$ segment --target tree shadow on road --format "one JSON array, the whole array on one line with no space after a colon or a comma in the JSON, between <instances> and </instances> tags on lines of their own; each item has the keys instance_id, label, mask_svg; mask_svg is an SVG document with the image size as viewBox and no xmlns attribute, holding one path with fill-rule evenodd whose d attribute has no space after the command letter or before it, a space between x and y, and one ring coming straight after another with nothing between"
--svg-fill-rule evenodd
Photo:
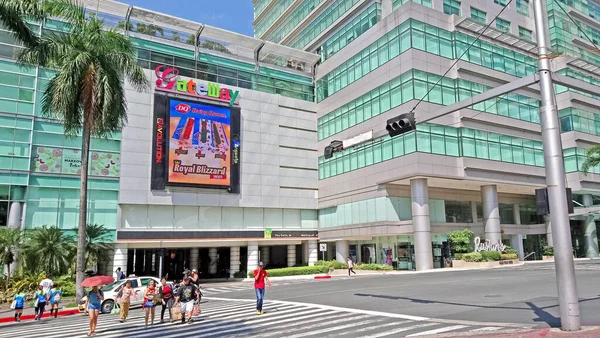
<instances>
[{"instance_id":1,"label":"tree shadow on road","mask_svg":"<svg viewBox=\"0 0 600 338\"><path fill-rule=\"evenodd\" d=\"M393 300L404 300L419 304L439 304L463 307L482 309L518 310L525 311L532 311L538 317L533 319L534 322L545 322L551 327L560 327L560 318L553 315L545 310L559 307L556 299L551 299L552 304L545 306L537 306L531 301L524 302L524 306L513 306L491 305L484 305L433 300L397 296L381 295L361 293L355 293L354 296L378 298ZM597 300L600 300L600 296L597 297L580 299L580 303Z\"/></svg>"}]
</instances>

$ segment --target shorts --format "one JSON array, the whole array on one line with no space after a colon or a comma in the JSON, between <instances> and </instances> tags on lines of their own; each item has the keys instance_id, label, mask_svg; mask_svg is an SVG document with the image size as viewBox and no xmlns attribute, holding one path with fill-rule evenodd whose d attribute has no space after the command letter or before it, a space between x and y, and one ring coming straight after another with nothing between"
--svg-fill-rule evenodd
<instances>
[{"instance_id":1,"label":"shorts","mask_svg":"<svg viewBox=\"0 0 600 338\"><path fill-rule=\"evenodd\" d=\"M100 311L101 309L101 304L97 304L89 303L88 306L88 311Z\"/></svg>"},{"instance_id":2,"label":"shorts","mask_svg":"<svg viewBox=\"0 0 600 338\"><path fill-rule=\"evenodd\" d=\"M23 310L23 306L19 306L21 307L15 307L14 311L15 310Z\"/></svg>"},{"instance_id":3,"label":"shorts","mask_svg":"<svg viewBox=\"0 0 600 338\"><path fill-rule=\"evenodd\" d=\"M50 301L50 302L51 305L55 305L56 303L56 305L60 304L60 300L58 301Z\"/></svg>"},{"instance_id":4,"label":"shorts","mask_svg":"<svg viewBox=\"0 0 600 338\"><path fill-rule=\"evenodd\" d=\"M184 302L183 302L180 304L181 312L186 313L191 312L193 311L194 301L195 300L190 300L192 301Z\"/></svg>"},{"instance_id":5,"label":"shorts","mask_svg":"<svg viewBox=\"0 0 600 338\"><path fill-rule=\"evenodd\" d=\"M151 308L155 306L153 302L151 301L147 301L143 304L143 308Z\"/></svg>"}]
</instances>

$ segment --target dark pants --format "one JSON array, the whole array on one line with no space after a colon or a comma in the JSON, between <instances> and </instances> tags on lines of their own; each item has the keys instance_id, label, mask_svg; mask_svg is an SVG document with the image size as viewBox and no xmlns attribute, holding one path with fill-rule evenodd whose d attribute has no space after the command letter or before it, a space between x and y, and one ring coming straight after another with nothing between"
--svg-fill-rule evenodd
<instances>
[{"instance_id":1,"label":"dark pants","mask_svg":"<svg viewBox=\"0 0 600 338\"><path fill-rule=\"evenodd\" d=\"M349 277L351 272L355 274L357 273L353 270L353 267L350 268L348 268L348 276L349 274Z\"/></svg>"},{"instance_id":2,"label":"dark pants","mask_svg":"<svg viewBox=\"0 0 600 338\"><path fill-rule=\"evenodd\" d=\"M255 288L256 295L257 299L257 308L256 306L257 311L261 311L262 313L263 302L265 291L265 289L263 288Z\"/></svg>"},{"instance_id":3,"label":"dark pants","mask_svg":"<svg viewBox=\"0 0 600 338\"><path fill-rule=\"evenodd\" d=\"M44 312L46 304L46 302L38 302L37 306L35 308L35 314L37 317L39 313L39 318L41 318Z\"/></svg>"},{"instance_id":4,"label":"dark pants","mask_svg":"<svg viewBox=\"0 0 600 338\"><path fill-rule=\"evenodd\" d=\"M172 314L170 310L172 308L173 302L173 298L167 298L169 299L164 299L165 303L163 305L161 301L162 306L161 313L161 320L165 319L164 318L164 314L167 309L169 309L169 318L172 319Z\"/></svg>"}]
</instances>

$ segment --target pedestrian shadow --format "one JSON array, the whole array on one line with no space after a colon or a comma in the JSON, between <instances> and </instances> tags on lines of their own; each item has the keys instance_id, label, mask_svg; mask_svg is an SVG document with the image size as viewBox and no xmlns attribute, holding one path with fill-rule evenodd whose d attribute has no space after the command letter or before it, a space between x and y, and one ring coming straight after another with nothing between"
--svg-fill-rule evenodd
<instances>
[{"instance_id":1,"label":"pedestrian shadow","mask_svg":"<svg viewBox=\"0 0 600 338\"><path fill-rule=\"evenodd\" d=\"M537 299L538 302L547 301L553 303L546 306L539 306L535 305L533 300L523 302L524 306L485 305L443 301L439 300L432 300L408 297L383 295L360 293L356 293L353 295L360 297L369 297L399 301L404 300L419 304L438 304L480 309L490 309L532 311L537 317L532 319L535 322L544 322L551 327L560 327L560 318L553 315L545 310L547 310L554 308L558 308L558 302L556 298ZM600 300L600 296L596 296L598 297L579 299L579 304L586 302Z\"/></svg>"}]
</instances>

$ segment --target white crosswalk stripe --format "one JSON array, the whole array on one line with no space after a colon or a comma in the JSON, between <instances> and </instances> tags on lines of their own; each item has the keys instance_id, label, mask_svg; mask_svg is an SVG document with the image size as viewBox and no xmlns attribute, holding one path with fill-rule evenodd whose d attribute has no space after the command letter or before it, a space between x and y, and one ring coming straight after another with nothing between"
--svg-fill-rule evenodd
<instances>
[{"instance_id":1,"label":"white crosswalk stripe","mask_svg":"<svg viewBox=\"0 0 600 338\"><path fill-rule=\"evenodd\" d=\"M270 300L265 301L263 316L256 315L254 301L245 300L209 298L201 303L201 314L194 318L193 324L169 323L152 325L146 328L144 322L144 313L139 309L132 310L126 323L120 323L117 315L100 315L98 323L97 336L105 338L132 337L155 338L166 338L188 336L196 336L209 338L228 337L285 337L289 338L316 337L410 337L449 332L487 332L502 329L501 325L496 326L456 324L439 322L426 318L371 311L365 311L320 305ZM22 338L42 336L46 338L73 337L85 337L88 330L88 317L83 315L74 315L56 318L0 325L0 338L18 337ZM157 316L154 322L159 323L160 308L156 308Z\"/></svg>"},{"instance_id":2,"label":"white crosswalk stripe","mask_svg":"<svg viewBox=\"0 0 600 338\"><path fill-rule=\"evenodd\" d=\"M201 290L204 295L209 296L225 293L242 291L249 290L253 290L254 286L252 282L231 282L233 283L205 284L202 286ZM298 280L272 281L273 287L282 286L286 286L299 284L314 283L326 283L331 281L329 280L324 280L304 279L300 279ZM343 279L349 279L344 277L336 277L336 281Z\"/></svg>"}]
</instances>

